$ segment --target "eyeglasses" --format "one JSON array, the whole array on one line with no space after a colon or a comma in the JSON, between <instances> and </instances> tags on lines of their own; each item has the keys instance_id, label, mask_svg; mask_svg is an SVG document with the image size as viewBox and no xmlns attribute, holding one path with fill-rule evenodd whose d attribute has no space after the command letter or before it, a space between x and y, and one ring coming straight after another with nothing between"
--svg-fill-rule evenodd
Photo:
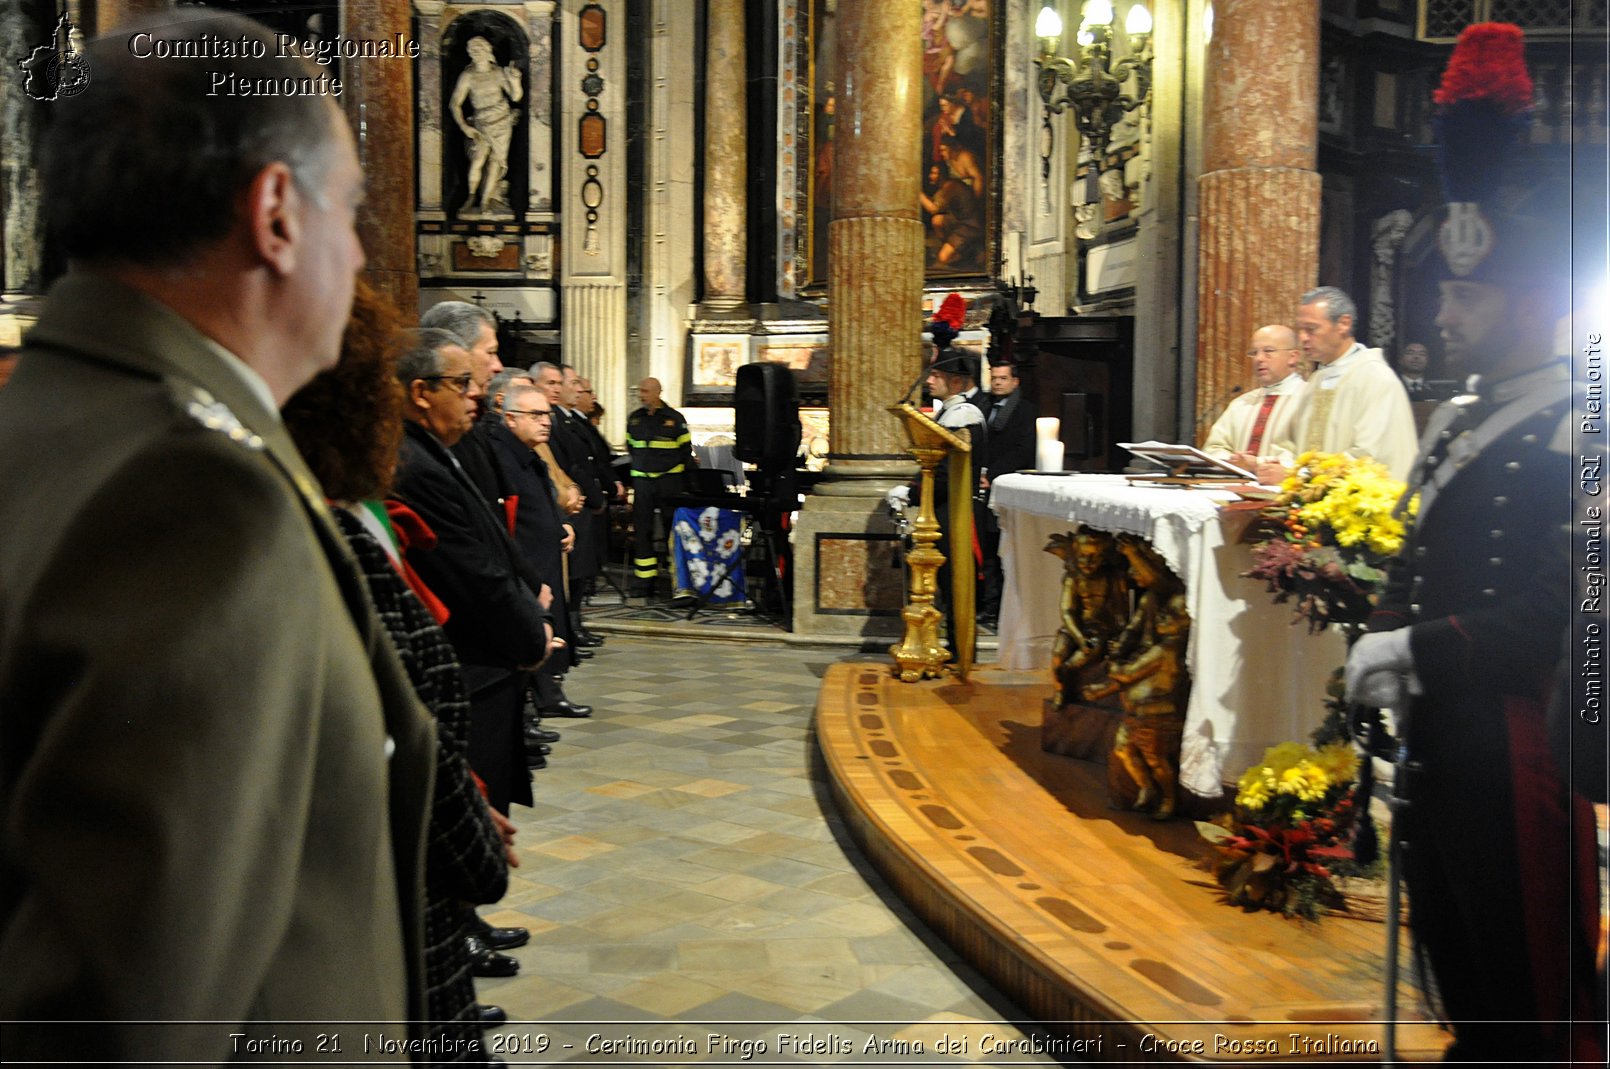
<instances>
[{"instance_id":1,"label":"eyeglasses","mask_svg":"<svg viewBox=\"0 0 1610 1069\"><path fill-rule=\"evenodd\" d=\"M1246 355L1249 358L1255 358L1261 355L1270 356L1283 352L1295 352L1300 350L1293 348L1283 348L1263 347L1265 348L1251 349L1247 350Z\"/></svg>"},{"instance_id":2,"label":"eyeglasses","mask_svg":"<svg viewBox=\"0 0 1610 1069\"><path fill-rule=\"evenodd\" d=\"M527 416L536 419L552 419L552 414L551 410L522 410L508 409L505 414L512 415Z\"/></svg>"},{"instance_id":3,"label":"eyeglasses","mask_svg":"<svg viewBox=\"0 0 1610 1069\"><path fill-rule=\"evenodd\" d=\"M420 376L421 380L443 383L449 386L461 395L467 395L472 383L473 377L471 373L465 373L460 375L434 375Z\"/></svg>"}]
</instances>

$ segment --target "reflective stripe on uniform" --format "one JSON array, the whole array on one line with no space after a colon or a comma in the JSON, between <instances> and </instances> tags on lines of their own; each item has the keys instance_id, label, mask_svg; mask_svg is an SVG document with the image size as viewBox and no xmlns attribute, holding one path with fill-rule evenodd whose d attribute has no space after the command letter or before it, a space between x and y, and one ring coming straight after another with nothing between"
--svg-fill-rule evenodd
<instances>
[{"instance_id":1,"label":"reflective stripe on uniform","mask_svg":"<svg viewBox=\"0 0 1610 1069\"><path fill-rule=\"evenodd\" d=\"M683 472L688 469L686 464L679 464L672 468L666 468L661 472L639 472L638 468L631 468L631 477L636 478L659 478L663 475L675 475L679 472Z\"/></svg>"}]
</instances>

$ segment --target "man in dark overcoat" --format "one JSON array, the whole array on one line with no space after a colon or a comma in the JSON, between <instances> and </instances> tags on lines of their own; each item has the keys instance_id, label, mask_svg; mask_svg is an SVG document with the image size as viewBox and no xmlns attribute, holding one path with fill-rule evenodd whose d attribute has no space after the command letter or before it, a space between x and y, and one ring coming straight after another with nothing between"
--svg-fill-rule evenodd
<instances>
[{"instance_id":1,"label":"man in dark overcoat","mask_svg":"<svg viewBox=\"0 0 1610 1069\"><path fill-rule=\"evenodd\" d=\"M433 550L409 548L408 561L450 612L444 627L463 667L471 702L470 765L485 783L491 806L506 815L511 802L530 806L532 798L524 757L522 712L529 676L547 657L553 633L544 589L534 589L522 576L523 568L503 517L490 506L450 451L472 426L477 403L469 355L452 334L437 328L419 329L416 344L399 360L397 376L405 391L405 431L393 495L416 512L438 537Z\"/></svg>"}]
</instances>

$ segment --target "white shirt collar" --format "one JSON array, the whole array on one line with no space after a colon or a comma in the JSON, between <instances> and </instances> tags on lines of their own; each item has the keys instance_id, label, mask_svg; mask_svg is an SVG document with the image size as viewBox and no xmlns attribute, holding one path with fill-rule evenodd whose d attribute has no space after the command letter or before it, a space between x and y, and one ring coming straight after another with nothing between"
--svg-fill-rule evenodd
<instances>
[{"instance_id":1,"label":"white shirt collar","mask_svg":"<svg viewBox=\"0 0 1610 1069\"><path fill-rule=\"evenodd\" d=\"M1294 393L1302 387L1305 381L1300 374L1294 371L1287 377L1272 385L1262 389L1262 394L1279 396Z\"/></svg>"},{"instance_id":2,"label":"white shirt collar","mask_svg":"<svg viewBox=\"0 0 1610 1069\"><path fill-rule=\"evenodd\" d=\"M264 408L276 421L280 420L279 404L274 399L272 391L264 378L232 352L215 341L198 333L205 347L220 359L220 363L226 368L260 400Z\"/></svg>"},{"instance_id":3,"label":"white shirt collar","mask_svg":"<svg viewBox=\"0 0 1610 1069\"><path fill-rule=\"evenodd\" d=\"M1328 365L1322 365L1315 373L1315 377L1330 380L1340 375L1360 359L1361 355L1369 351L1360 343L1355 341L1345 353Z\"/></svg>"}]
</instances>

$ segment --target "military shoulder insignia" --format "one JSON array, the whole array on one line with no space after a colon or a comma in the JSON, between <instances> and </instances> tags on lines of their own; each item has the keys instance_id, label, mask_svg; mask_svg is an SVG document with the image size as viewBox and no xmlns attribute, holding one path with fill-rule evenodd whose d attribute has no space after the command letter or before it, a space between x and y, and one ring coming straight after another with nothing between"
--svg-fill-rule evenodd
<instances>
[{"instance_id":1,"label":"military shoulder insignia","mask_svg":"<svg viewBox=\"0 0 1610 1069\"><path fill-rule=\"evenodd\" d=\"M225 434L232 440L254 450L263 450L264 442L262 438L244 426L229 408L204 390L196 388L185 407L187 414L207 429Z\"/></svg>"}]
</instances>

